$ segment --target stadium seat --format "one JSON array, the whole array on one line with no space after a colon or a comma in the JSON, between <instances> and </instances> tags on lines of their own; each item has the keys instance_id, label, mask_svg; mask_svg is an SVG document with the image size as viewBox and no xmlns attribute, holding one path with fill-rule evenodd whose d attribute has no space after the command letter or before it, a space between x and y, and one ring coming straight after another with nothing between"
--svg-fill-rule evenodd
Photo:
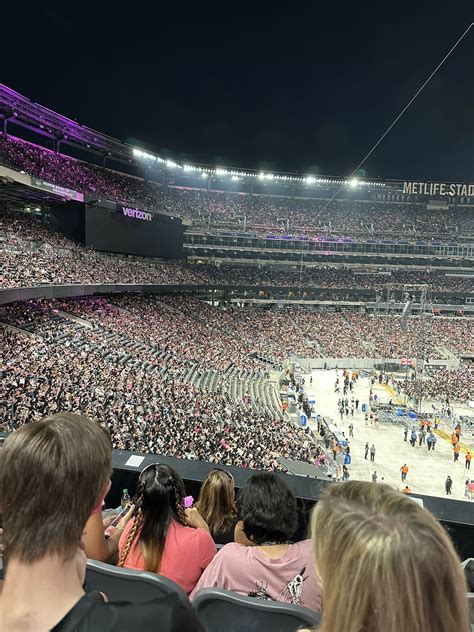
<instances>
[{"instance_id":1,"label":"stadium seat","mask_svg":"<svg viewBox=\"0 0 474 632\"><path fill-rule=\"evenodd\" d=\"M189 603L188 597L181 587L169 579L154 573L127 569L92 560L87 560L85 588L87 592L97 590L106 594L110 601L128 601L134 603L141 603L157 597L173 593L177 595L183 603Z\"/></svg>"},{"instance_id":2,"label":"stadium seat","mask_svg":"<svg viewBox=\"0 0 474 632\"><path fill-rule=\"evenodd\" d=\"M464 571L470 592L474 594L474 558L469 558L460 563Z\"/></svg>"},{"instance_id":3,"label":"stadium seat","mask_svg":"<svg viewBox=\"0 0 474 632\"><path fill-rule=\"evenodd\" d=\"M193 605L198 619L207 632L220 632L224 630L228 632L237 632L243 630L247 632L293 632L302 627L313 627L320 622L320 616L312 610L295 605L280 602L268 601L245 596L226 590L210 588L198 591L193 601Z\"/></svg>"},{"instance_id":4,"label":"stadium seat","mask_svg":"<svg viewBox=\"0 0 474 632\"><path fill-rule=\"evenodd\" d=\"M474 632L474 558L469 558L464 560L461 565L464 571L468 585L469 592L467 594L469 604L470 614L471 628L472 632Z\"/></svg>"}]
</instances>

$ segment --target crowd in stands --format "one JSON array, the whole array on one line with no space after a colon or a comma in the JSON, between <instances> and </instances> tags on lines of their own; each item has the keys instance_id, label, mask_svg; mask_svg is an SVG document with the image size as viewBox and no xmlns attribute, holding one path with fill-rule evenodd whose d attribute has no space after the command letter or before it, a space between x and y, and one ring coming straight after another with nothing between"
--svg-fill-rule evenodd
<instances>
[{"instance_id":1,"label":"crowd in stands","mask_svg":"<svg viewBox=\"0 0 474 632\"><path fill-rule=\"evenodd\" d=\"M0 162L12 168L74 190L137 206L145 210L161 212L175 216L188 217L199 223L209 226L243 230L245 217L245 229L261 233L281 233L312 236L329 234L370 236L426 234L437 238L455 235L459 232L473 230L474 223L470 209L466 207L446 210L429 210L421 204L373 202L346 200L336 200L327 205L328 200L296 197L292 199L274 196L241 194L163 187L155 183L92 165L4 135L0 133Z\"/></svg>"},{"instance_id":2,"label":"crowd in stands","mask_svg":"<svg viewBox=\"0 0 474 632\"><path fill-rule=\"evenodd\" d=\"M306 339L312 342L323 356L338 357L415 358L419 354L420 332L421 322L419 317L413 315L409 320L408 332L401 330L401 318L397 316L379 316L362 314L345 310L341 312L314 312L293 310L290 317L298 326ZM427 357L433 359L443 358L442 349L447 349L457 355L461 353L474 354L474 334L471 318L451 317L435 317L428 320L426 339Z\"/></svg>"},{"instance_id":3,"label":"crowd in stands","mask_svg":"<svg viewBox=\"0 0 474 632\"><path fill-rule=\"evenodd\" d=\"M0 274L0 287L19 287L58 284L134 283L145 284L200 284L208 282L208 274L198 268L179 263L166 264L115 256L86 249L31 218L15 213L0 217L0 236L4 238L0 243L0 252L2 259L2 266Z\"/></svg>"},{"instance_id":4,"label":"crowd in stands","mask_svg":"<svg viewBox=\"0 0 474 632\"><path fill-rule=\"evenodd\" d=\"M449 292L453 291L466 292L472 292L474 285L474 277L451 276L426 270L407 270L399 269L389 272L384 271L378 272L366 271L359 269L326 266L322 265L317 267L304 267L302 271L298 269L284 269L280 270L274 267L261 267L221 264L217 270L222 279L221 283L231 283L237 285L254 285L305 288L317 287L335 289L348 289L352 288L363 289L381 289L387 287L396 287L404 285L428 284L433 291Z\"/></svg>"},{"instance_id":5,"label":"crowd in stands","mask_svg":"<svg viewBox=\"0 0 474 632\"><path fill-rule=\"evenodd\" d=\"M312 236L332 234L336 235L395 236L419 234L436 235L447 235L460 230L470 230L474 224L467 210L459 210L440 211L428 210L423 204L370 202L338 199L329 203L327 199L316 199L296 197L292 199L273 196L253 196L216 192L210 192L201 196L201 204L211 224L242 230L244 216L246 220L246 227L261 233L286 234Z\"/></svg>"},{"instance_id":6,"label":"crowd in stands","mask_svg":"<svg viewBox=\"0 0 474 632\"><path fill-rule=\"evenodd\" d=\"M196 605L206 589L218 588L263 601L252 603L255 618L268 600L310 608L315 632L434 630L446 632L468 632L470 627L467 593L469 585L450 537L433 515L405 495L387 485L356 481L330 484L312 512L310 537L295 541L298 518L296 493L290 485L272 472L251 475L235 497L234 540L217 552L209 527L195 507L186 508L184 483L178 472L168 466L154 463L141 470L131 507L115 528L120 535L119 565L154 572L175 582L169 585L166 594L149 601L138 601L130 575L130 601L108 600L99 577L92 588L84 582L89 549L84 537L92 515L98 514L109 490L112 465L110 440L103 428L88 417L61 413L24 426L9 436L3 448L0 475L0 501L3 511L3 544L8 565L0 597L4 628L78 632L82 630L124 631L129 629L197 632L206 628L206 618ZM262 632L279 626L275 616L272 623L257 619ZM213 629L220 629L223 615L214 614ZM241 620L233 620L231 630L241 629ZM301 620L308 621L308 611L298 610ZM399 607L393 608L393 594L397 595Z\"/></svg>"},{"instance_id":7,"label":"crowd in stands","mask_svg":"<svg viewBox=\"0 0 474 632\"><path fill-rule=\"evenodd\" d=\"M51 183L66 187L76 191L115 201L138 205L142 208L158 211L157 198L160 194L161 187L152 183L107 169L102 168L52 151L39 146L6 136L0 133L0 163L15 170L21 171Z\"/></svg>"},{"instance_id":8,"label":"crowd in stands","mask_svg":"<svg viewBox=\"0 0 474 632\"><path fill-rule=\"evenodd\" d=\"M56 309L61 307L98 323L91 328L63 318L49 306L45 309L32 301L29 306L19 303L3 307L1 320L28 333L1 329L2 357L0 394L2 426L12 429L24 423L58 411L83 412L101 421L110 430L114 447L255 468L280 469L279 456L312 462L318 455L319 448L304 431L282 418L275 405L271 412L256 393L254 401L248 392L235 397L229 389L230 382L239 379L239 372L231 378L225 368L230 369L234 360L231 351L223 363L222 348L212 351L212 342L220 336L210 328L206 339L188 328L189 322L183 317L169 327L166 336L160 333L174 318L163 319L163 310L148 322L146 315L150 313L146 304L143 311L133 308L124 310L130 299L124 299L121 309L109 307L84 300L76 310L71 303L54 303ZM197 374L205 368L216 370L217 384L213 390L203 389L186 379L192 369ZM262 381L263 368L251 370L254 360L242 358L242 373ZM198 331L203 335L206 323Z\"/></svg>"},{"instance_id":9,"label":"crowd in stands","mask_svg":"<svg viewBox=\"0 0 474 632\"><path fill-rule=\"evenodd\" d=\"M0 217L0 249L2 260L0 287L15 287L69 283L108 283L199 284L300 287L305 288L318 287L332 289L380 289L387 286L395 287L405 284L429 284L433 291L452 292L472 292L472 278L451 276L424 270L401 270L380 273L327 266L305 267L302 271L284 270L268 267L220 265L190 265L182 263L164 263L151 260L139 260L123 256L114 256L84 248L55 231L31 216L19 213L2 213Z\"/></svg>"},{"instance_id":10,"label":"crowd in stands","mask_svg":"<svg viewBox=\"0 0 474 632\"><path fill-rule=\"evenodd\" d=\"M423 378L410 379L406 382L400 382L401 389L407 392L408 396L415 400L424 399L432 399L445 402L452 400L466 401L474 398L474 373L472 369L466 368L463 370L451 370L430 368L425 371Z\"/></svg>"},{"instance_id":11,"label":"crowd in stands","mask_svg":"<svg viewBox=\"0 0 474 632\"><path fill-rule=\"evenodd\" d=\"M147 295L115 295L111 301L105 298L60 299L50 304L112 331L126 335L133 330L135 338L157 345L183 359L195 361L202 367L210 366L217 370L226 370L231 364L239 370L259 370L259 360L251 358L255 353L277 363L282 362L291 354L303 357L337 357L416 358L419 354L421 319L417 316L410 317L408 331L401 331L401 317L363 314L345 310L341 312L329 311L316 312L296 309L265 309L261 307L218 307L192 297L180 295ZM426 341L427 357L433 359L446 358L446 353L454 355L474 353L474 334L469 317L432 317L427 322ZM3 309L12 311L12 307Z\"/></svg>"}]
</instances>

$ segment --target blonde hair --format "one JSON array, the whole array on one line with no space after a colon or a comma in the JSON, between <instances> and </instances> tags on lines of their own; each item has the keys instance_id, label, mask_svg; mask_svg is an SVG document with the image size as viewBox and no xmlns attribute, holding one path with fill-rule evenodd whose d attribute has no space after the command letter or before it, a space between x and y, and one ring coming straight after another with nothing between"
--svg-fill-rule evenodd
<instances>
[{"instance_id":1,"label":"blonde hair","mask_svg":"<svg viewBox=\"0 0 474 632\"><path fill-rule=\"evenodd\" d=\"M200 514L209 527L212 536L216 537L226 532L232 526L236 516L235 503L234 480L231 474L224 470L216 469L211 471L202 484L198 500L195 505Z\"/></svg>"},{"instance_id":2,"label":"blonde hair","mask_svg":"<svg viewBox=\"0 0 474 632\"><path fill-rule=\"evenodd\" d=\"M466 581L451 540L439 522L428 512L410 498L386 485L354 481L332 485L313 512L311 529L318 572L322 583L324 608L319 632L466 632L470 631Z\"/></svg>"}]
</instances>

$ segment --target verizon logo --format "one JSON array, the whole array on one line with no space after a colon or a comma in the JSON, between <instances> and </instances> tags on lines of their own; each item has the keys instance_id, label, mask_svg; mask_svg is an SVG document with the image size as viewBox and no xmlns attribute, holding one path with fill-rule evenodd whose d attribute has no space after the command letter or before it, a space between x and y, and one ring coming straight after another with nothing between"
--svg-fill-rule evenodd
<instances>
[{"instance_id":1,"label":"verizon logo","mask_svg":"<svg viewBox=\"0 0 474 632\"><path fill-rule=\"evenodd\" d=\"M123 215L137 219L148 221L152 221L152 214L148 212L142 211L138 209L129 207L122 206Z\"/></svg>"}]
</instances>

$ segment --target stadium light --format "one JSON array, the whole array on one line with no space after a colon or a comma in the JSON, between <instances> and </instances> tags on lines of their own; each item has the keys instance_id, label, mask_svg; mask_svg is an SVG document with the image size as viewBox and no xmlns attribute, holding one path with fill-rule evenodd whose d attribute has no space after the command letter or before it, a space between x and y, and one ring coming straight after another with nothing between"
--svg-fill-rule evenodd
<instances>
[{"instance_id":1,"label":"stadium light","mask_svg":"<svg viewBox=\"0 0 474 632\"><path fill-rule=\"evenodd\" d=\"M262 181L289 182L300 183L308 185L319 185L324 184L332 186L344 185L354 189L358 186L367 187L384 187L387 185L383 182L375 182L360 180L358 178L344 179L335 179L321 178L310 175L306 176L296 176L284 175L261 172L250 172L234 170L228 170L221 167L209 168L205 172L203 167L187 163L185 164L180 164L168 159L166 160L158 156L137 148L132 149L133 156L140 159L165 165L171 169L182 169L186 172L198 172L202 174L202 177L210 177L214 175L219 177L228 176L235 180L242 178L254 178Z\"/></svg>"}]
</instances>

